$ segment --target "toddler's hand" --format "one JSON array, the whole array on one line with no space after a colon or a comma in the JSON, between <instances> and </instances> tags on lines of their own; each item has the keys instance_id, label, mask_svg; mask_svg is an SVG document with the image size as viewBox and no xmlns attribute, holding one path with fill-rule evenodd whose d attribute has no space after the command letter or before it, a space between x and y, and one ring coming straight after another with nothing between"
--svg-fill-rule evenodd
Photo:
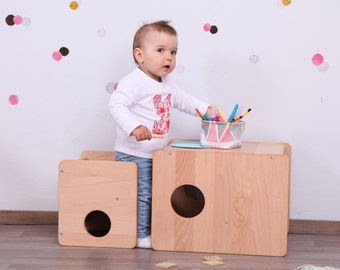
<instances>
[{"instance_id":1,"label":"toddler's hand","mask_svg":"<svg viewBox=\"0 0 340 270\"><path fill-rule=\"evenodd\" d=\"M135 137L137 141L150 140L152 137L152 135L148 128L146 126L140 125L132 131L131 135L135 136Z\"/></svg>"}]
</instances>

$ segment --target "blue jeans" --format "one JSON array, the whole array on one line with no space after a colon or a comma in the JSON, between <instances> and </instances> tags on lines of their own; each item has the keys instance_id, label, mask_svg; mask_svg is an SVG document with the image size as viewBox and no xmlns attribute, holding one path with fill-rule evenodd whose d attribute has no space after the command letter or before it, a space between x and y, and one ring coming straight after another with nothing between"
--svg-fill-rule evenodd
<instances>
[{"instance_id":1,"label":"blue jeans","mask_svg":"<svg viewBox=\"0 0 340 270\"><path fill-rule=\"evenodd\" d=\"M143 238L149 236L151 233L151 208L152 186L152 159L138 157L130 155L120 152L115 152L115 158L117 161L121 161L136 162L138 169L138 221L137 232L138 238Z\"/></svg>"}]
</instances>

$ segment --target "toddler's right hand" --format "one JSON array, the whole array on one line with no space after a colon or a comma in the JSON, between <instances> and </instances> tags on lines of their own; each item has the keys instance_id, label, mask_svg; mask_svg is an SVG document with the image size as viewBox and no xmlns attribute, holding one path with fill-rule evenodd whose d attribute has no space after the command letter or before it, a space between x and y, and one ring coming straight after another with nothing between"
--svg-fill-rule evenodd
<instances>
[{"instance_id":1,"label":"toddler's right hand","mask_svg":"<svg viewBox=\"0 0 340 270\"><path fill-rule=\"evenodd\" d=\"M137 127L132 131L131 135L135 136L136 140L139 141L147 140L151 140L152 136L151 132L150 131L146 126L141 125Z\"/></svg>"}]
</instances>

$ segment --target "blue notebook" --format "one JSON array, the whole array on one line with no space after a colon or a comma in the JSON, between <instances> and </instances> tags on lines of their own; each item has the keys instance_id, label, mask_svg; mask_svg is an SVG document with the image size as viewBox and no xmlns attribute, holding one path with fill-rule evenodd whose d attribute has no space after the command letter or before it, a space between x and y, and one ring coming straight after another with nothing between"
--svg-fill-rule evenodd
<instances>
[{"instance_id":1,"label":"blue notebook","mask_svg":"<svg viewBox=\"0 0 340 270\"><path fill-rule=\"evenodd\" d=\"M175 142L171 144L172 147L185 148L201 149L206 148L210 148L208 147L202 146L200 142L201 141L177 141L179 142Z\"/></svg>"}]
</instances>

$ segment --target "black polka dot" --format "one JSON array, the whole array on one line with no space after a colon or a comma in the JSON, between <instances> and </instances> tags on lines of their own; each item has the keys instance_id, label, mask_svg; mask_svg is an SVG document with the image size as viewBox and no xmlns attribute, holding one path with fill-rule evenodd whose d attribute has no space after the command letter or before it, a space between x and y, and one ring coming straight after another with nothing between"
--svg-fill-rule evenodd
<instances>
[{"instance_id":1,"label":"black polka dot","mask_svg":"<svg viewBox=\"0 0 340 270\"><path fill-rule=\"evenodd\" d=\"M67 56L69 53L69 49L65 47L61 47L59 50L59 51L63 56Z\"/></svg>"},{"instance_id":2,"label":"black polka dot","mask_svg":"<svg viewBox=\"0 0 340 270\"><path fill-rule=\"evenodd\" d=\"M13 26L15 24L13 18L14 20L14 15L8 15L6 18L6 22L9 26Z\"/></svg>"},{"instance_id":3,"label":"black polka dot","mask_svg":"<svg viewBox=\"0 0 340 270\"><path fill-rule=\"evenodd\" d=\"M218 28L214 25L212 25L210 31L210 33L215 34L218 32Z\"/></svg>"}]
</instances>

